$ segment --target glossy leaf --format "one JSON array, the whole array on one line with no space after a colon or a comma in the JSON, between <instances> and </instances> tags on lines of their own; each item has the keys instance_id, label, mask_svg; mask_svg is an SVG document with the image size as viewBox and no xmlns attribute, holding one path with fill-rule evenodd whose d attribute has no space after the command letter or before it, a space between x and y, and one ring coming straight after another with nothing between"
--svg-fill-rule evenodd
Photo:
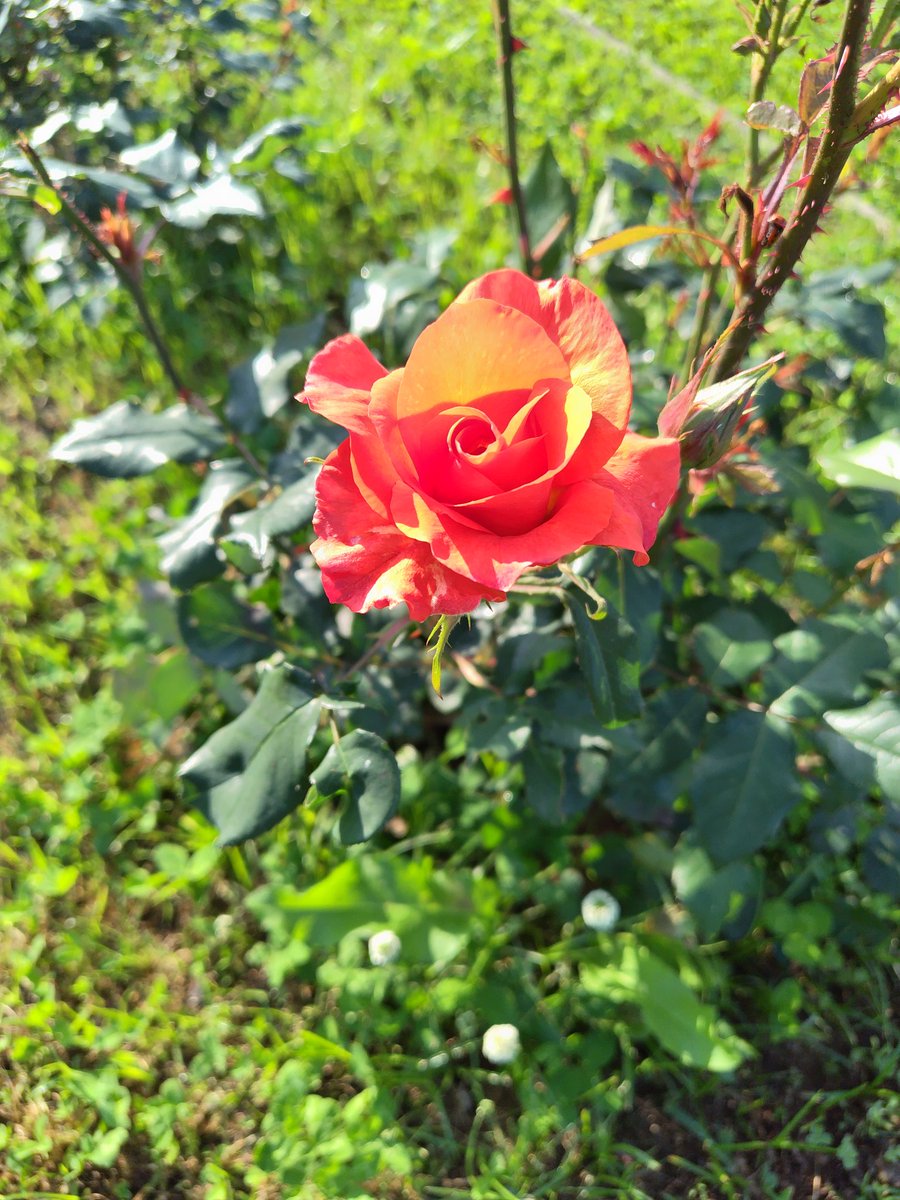
<instances>
[{"instance_id":1,"label":"glossy leaf","mask_svg":"<svg viewBox=\"0 0 900 1200\"><path fill-rule=\"evenodd\" d=\"M50 452L53 457L105 477L128 478L150 473L166 461L193 462L208 458L221 449L225 442L224 433L218 423L183 404L176 404L161 412L148 412L135 403L122 400L96 416L76 422L72 429L55 443Z\"/></svg>"},{"instance_id":2,"label":"glossy leaf","mask_svg":"<svg viewBox=\"0 0 900 1200\"><path fill-rule=\"evenodd\" d=\"M321 794L328 796L341 792L346 795L345 807L339 822L340 839L344 845L366 841L375 835L395 812L400 799L400 773L394 754L383 740L375 734L364 730L354 730L331 746L322 762L310 778Z\"/></svg>"},{"instance_id":3,"label":"glossy leaf","mask_svg":"<svg viewBox=\"0 0 900 1200\"><path fill-rule=\"evenodd\" d=\"M218 581L197 588L179 598L177 611L179 630L188 649L202 661L212 666L232 669L267 657L275 651L274 628L270 614L260 606L251 607L238 599L228 584Z\"/></svg>"},{"instance_id":4,"label":"glossy leaf","mask_svg":"<svg viewBox=\"0 0 900 1200\"><path fill-rule=\"evenodd\" d=\"M175 588L188 589L222 574L224 564L216 549L215 536L219 528L225 506L256 482L256 477L241 460L227 460L211 463L193 507L189 514L170 530L157 539L162 552L161 567Z\"/></svg>"},{"instance_id":5,"label":"glossy leaf","mask_svg":"<svg viewBox=\"0 0 900 1200\"><path fill-rule=\"evenodd\" d=\"M272 545L273 539L291 535L311 521L315 506L315 480L318 472L317 468L310 471L308 476L290 485L273 498L247 511L236 514L232 517L227 535L220 540L223 548L228 554L230 546L245 548L253 569L269 565L273 556Z\"/></svg>"},{"instance_id":6,"label":"glossy leaf","mask_svg":"<svg viewBox=\"0 0 900 1200\"><path fill-rule=\"evenodd\" d=\"M723 609L711 620L697 625L694 632L695 653L703 669L703 680L712 687L730 687L741 683L750 677L773 656L774 650L771 635L751 613L737 609Z\"/></svg>"},{"instance_id":7,"label":"glossy leaf","mask_svg":"<svg viewBox=\"0 0 900 1200\"><path fill-rule=\"evenodd\" d=\"M900 494L900 428L886 432L842 450L820 451L817 457L820 468L827 477L843 487L861 487L874 488Z\"/></svg>"},{"instance_id":8,"label":"glossy leaf","mask_svg":"<svg viewBox=\"0 0 900 1200\"><path fill-rule=\"evenodd\" d=\"M589 616L581 595L566 595L574 626L578 659L597 718L603 724L628 720L640 714L642 705L640 690L640 658L637 637L631 626L609 606L604 619L594 620Z\"/></svg>"},{"instance_id":9,"label":"glossy leaf","mask_svg":"<svg viewBox=\"0 0 900 1200\"><path fill-rule=\"evenodd\" d=\"M527 215L531 250L543 276L552 275L561 266L563 246L571 242L571 230L576 211L576 202L572 186L562 173L549 142L545 142L534 166L523 183L523 197Z\"/></svg>"},{"instance_id":10,"label":"glossy leaf","mask_svg":"<svg viewBox=\"0 0 900 1200\"><path fill-rule=\"evenodd\" d=\"M402 304L432 289L438 281L438 270L416 262L403 260L384 264L368 264L363 268L360 278L353 281L347 303L347 316L351 332L362 337L375 333L394 315Z\"/></svg>"},{"instance_id":11,"label":"glossy leaf","mask_svg":"<svg viewBox=\"0 0 900 1200\"><path fill-rule=\"evenodd\" d=\"M184 185L192 183L196 177L200 164L200 158L188 145L181 140L174 129L170 129L152 141L129 147L120 153L119 158L124 165L142 174L170 185Z\"/></svg>"},{"instance_id":12,"label":"glossy leaf","mask_svg":"<svg viewBox=\"0 0 900 1200\"><path fill-rule=\"evenodd\" d=\"M230 167L251 161L257 156L266 142L273 138L293 138L305 129L305 119L291 117L289 118L276 118L248 137L234 150L222 156L222 160Z\"/></svg>"},{"instance_id":13,"label":"glossy leaf","mask_svg":"<svg viewBox=\"0 0 900 1200\"><path fill-rule=\"evenodd\" d=\"M763 671L765 697L771 701L771 712L777 716L798 717L821 715L827 708L865 698L866 688L863 677L865 672L888 666L887 645L880 632L854 619L832 620L810 619L800 628L778 637L774 644L778 654Z\"/></svg>"},{"instance_id":14,"label":"glossy leaf","mask_svg":"<svg viewBox=\"0 0 900 1200\"><path fill-rule=\"evenodd\" d=\"M246 184L238 182L223 173L195 187L189 192L175 200L161 205L161 211L164 217L173 224L192 229L202 228L215 216L246 216L258 218L264 216L264 210L258 194Z\"/></svg>"},{"instance_id":15,"label":"glossy leaf","mask_svg":"<svg viewBox=\"0 0 900 1200\"><path fill-rule=\"evenodd\" d=\"M861 707L848 710L832 710L823 714L828 730L823 736L825 746L836 765L851 782L864 783L877 782L887 798L900 805L900 700L894 695L880 697Z\"/></svg>"},{"instance_id":16,"label":"glossy leaf","mask_svg":"<svg viewBox=\"0 0 900 1200\"><path fill-rule=\"evenodd\" d=\"M288 383L291 370L321 343L324 329L324 317L320 315L309 321L284 327L274 342L229 371L226 410L229 420L241 432L254 433L265 420L275 415L291 397Z\"/></svg>"},{"instance_id":17,"label":"glossy leaf","mask_svg":"<svg viewBox=\"0 0 900 1200\"><path fill-rule=\"evenodd\" d=\"M715 727L693 769L689 792L693 807L697 837L716 863L727 863L752 853L773 835L802 797L796 771L794 739L787 723L769 714L743 710L731 714Z\"/></svg>"},{"instance_id":18,"label":"glossy leaf","mask_svg":"<svg viewBox=\"0 0 900 1200\"><path fill-rule=\"evenodd\" d=\"M263 673L259 690L250 705L232 722L220 729L182 765L178 775L186 782L192 799L219 831L218 844L228 846L256 836L272 827L299 804L306 792L306 761L308 748L318 725L320 709L314 682L307 674L285 664Z\"/></svg>"}]
</instances>

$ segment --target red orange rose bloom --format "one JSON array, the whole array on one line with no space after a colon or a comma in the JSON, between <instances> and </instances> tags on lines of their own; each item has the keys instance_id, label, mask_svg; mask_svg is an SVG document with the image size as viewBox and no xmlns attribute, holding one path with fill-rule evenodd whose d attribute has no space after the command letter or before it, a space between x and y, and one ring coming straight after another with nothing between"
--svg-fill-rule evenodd
<instances>
[{"instance_id":1,"label":"red orange rose bloom","mask_svg":"<svg viewBox=\"0 0 900 1200\"><path fill-rule=\"evenodd\" d=\"M499 270L474 281L417 340L405 367L388 373L355 335L334 339L312 360L302 398L313 410L347 429L350 436L327 458L318 479L313 554L320 567L327 597L358 612L405 602L413 619L471 611L483 599L499 601L524 571L553 563L590 543L628 549L642 565L679 480L679 451L676 439L641 437L626 430L631 402L630 370L624 344L606 308L588 288L571 279L536 282L513 270Z\"/></svg>"}]
</instances>

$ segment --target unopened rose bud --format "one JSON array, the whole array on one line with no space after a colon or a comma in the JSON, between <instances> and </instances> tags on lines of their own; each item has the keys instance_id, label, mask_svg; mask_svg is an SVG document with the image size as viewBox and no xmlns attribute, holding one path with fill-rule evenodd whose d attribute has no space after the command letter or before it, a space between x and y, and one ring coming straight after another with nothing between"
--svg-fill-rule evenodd
<instances>
[{"instance_id":1,"label":"unopened rose bud","mask_svg":"<svg viewBox=\"0 0 900 1200\"><path fill-rule=\"evenodd\" d=\"M503 1023L490 1026L484 1033L482 1041L482 1053L489 1062L498 1065L508 1064L518 1057L521 1047L519 1031L513 1024Z\"/></svg>"},{"instance_id":2,"label":"unopened rose bud","mask_svg":"<svg viewBox=\"0 0 900 1200\"><path fill-rule=\"evenodd\" d=\"M752 387L748 388L740 396L735 396L732 391L723 386L721 397L715 395L718 385L699 394L686 419L680 438L682 460L685 466L701 469L708 468L718 461L730 448L735 433L752 395Z\"/></svg>"},{"instance_id":3,"label":"unopened rose bud","mask_svg":"<svg viewBox=\"0 0 900 1200\"><path fill-rule=\"evenodd\" d=\"M607 932L613 928L618 921L621 911L619 903L609 892L603 889L594 889L583 898L581 906L582 917L587 927L600 932Z\"/></svg>"},{"instance_id":4,"label":"unopened rose bud","mask_svg":"<svg viewBox=\"0 0 900 1200\"><path fill-rule=\"evenodd\" d=\"M399 938L392 930L386 929L374 933L368 940L368 952L371 963L376 966L383 966L391 964L398 959L401 949L401 942Z\"/></svg>"}]
</instances>

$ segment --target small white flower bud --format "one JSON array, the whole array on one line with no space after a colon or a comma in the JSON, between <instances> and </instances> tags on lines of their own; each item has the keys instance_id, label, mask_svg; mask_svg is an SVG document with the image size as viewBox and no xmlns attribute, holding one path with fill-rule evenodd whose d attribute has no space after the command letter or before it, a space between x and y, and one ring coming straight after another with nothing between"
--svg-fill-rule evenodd
<instances>
[{"instance_id":1,"label":"small white flower bud","mask_svg":"<svg viewBox=\"0 0 900 1200\"><path fill-rule=\"evenodd\" d=\"M368 940L368 952L371 963L376 966L389 965L398 959L401 949L401 940L392 930L386 929L374 933Z\"/></svg>"},{"instance_id":2,"label":"small white flower bud","mask_svg":"<svg viewBox=\"0 0 900 1200\"><path fill-rule=\"evenodd\" d=\"M601 932L606 932L612 929L618 921L621 911L619 903L610 893L603 889L594 889L583 898L581 908L582 917L588 928Z\"/></svg>"},{"instance_id":3,"label":"small white flower bud","mask_svg":"<svg viewBox=\"0 0 900 1200\"><path fill-rule=\"evenodd\" d=\"M482 1053L489 1062L500 1065L510 1063L518 1057L520 1050L520 1036L517 1027L508 1023L491 1025L484 1033L482 1041Z\"/></svg>"}]
</instances>

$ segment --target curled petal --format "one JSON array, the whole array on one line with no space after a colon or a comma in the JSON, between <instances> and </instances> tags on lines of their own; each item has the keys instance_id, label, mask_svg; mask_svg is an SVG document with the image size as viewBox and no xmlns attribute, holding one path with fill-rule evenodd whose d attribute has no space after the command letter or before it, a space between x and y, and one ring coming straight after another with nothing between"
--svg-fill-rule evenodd
<instances>
[{"instance_id":1,"label":"curled petal","mask_svg":"<svg viewBox=\"0 0 900 1200\"><path fill-rule=\"evenodd\" d=\"M361 431L368 428L368 409L371 390L375 382L388 374L386 370L357 336L348 334L330 341L312 360L308 371L304 390L297 398L307 403L313 411L351 431Z\"/></svg>"}]
</instances>

